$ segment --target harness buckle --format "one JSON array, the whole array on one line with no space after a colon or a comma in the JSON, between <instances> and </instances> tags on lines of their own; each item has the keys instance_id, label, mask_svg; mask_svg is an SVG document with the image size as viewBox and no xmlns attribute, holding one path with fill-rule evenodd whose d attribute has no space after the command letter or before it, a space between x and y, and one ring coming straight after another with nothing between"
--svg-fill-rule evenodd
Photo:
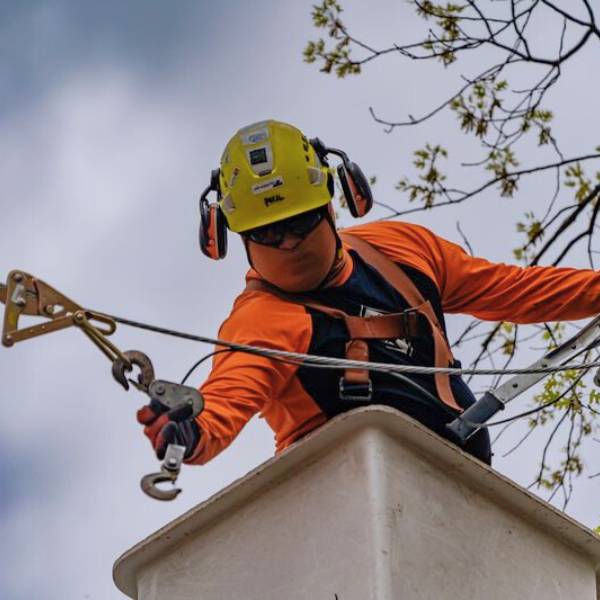
<instances>
[{"instance_id":1,"label":"harness buckle","mask_svg":"<svg viewBox=\"0 0 600 600\"><path fill-rule=\"evenodd\" d=\"M366 382L354 383L347 381L344 377L340 377L339 382L339 398L344 401L361 402L371 402L373 391L372 383L370 379Z\"/></svg>"}]
</instances>

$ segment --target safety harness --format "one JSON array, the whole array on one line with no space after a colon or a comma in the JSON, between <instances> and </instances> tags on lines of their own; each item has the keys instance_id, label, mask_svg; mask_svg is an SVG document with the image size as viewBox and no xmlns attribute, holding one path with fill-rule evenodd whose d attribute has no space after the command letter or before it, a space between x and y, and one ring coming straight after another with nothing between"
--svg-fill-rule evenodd
<instances>
[{"instance_id":1,"label":"safety harness","mask_svg":"<svg viewBox=\"0 0 600 600\"><path fill-rule=\"evenodd\" d=\"M332 318L343 320L349 337L345 350L345 358L353 360L369 361L368 340L386 340L399 338L409 340L422 336L431 336L434 343L434 367L452 367L455 362L441 325L430 301L425 299L409 276L394 262L367 242L348 233L338 232L340 238L356 251L365 262L375 268L396 291L405 299L409 308L401 312L367 316L350 315L340 309L325 305L299 294L291 294L284 292L263 280L253 279L247 283L246 291L262 291L322 313ZM369 372L365 369L347 369L339 382L340 399L352 401L371 401L373 390ZM436 390L440 399L448 406L457 411L462 412L453 395L448 374L437 372L434 376Z\"/></svg>"}]
</instances>

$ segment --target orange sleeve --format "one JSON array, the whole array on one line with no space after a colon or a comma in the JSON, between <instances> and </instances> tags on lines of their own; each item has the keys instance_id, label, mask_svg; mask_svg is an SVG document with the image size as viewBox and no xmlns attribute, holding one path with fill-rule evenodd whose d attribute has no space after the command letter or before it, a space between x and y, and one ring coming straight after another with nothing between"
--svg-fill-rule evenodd
<instances>
[{"instance_id":1,"label":"orange sleeve","mask_svg":"<svg viewBox=\"0 0 600 600\"><path fill-rule=\"evenodd\" d=\"M442 290L443 309L450 313L467 313L484 320L504 320L516 323L535 323L547 321L575 320L592 316L600 312L600 273L587 269L536 266L527 268L501 263L493 263L481 258L471 257L462 248L438 237L438 247L446 270Z\"/></svg>"},{"instance_id":2,"label":"orange sleeve","mask_svg":"<svg viewBox=\"0 0 600 600\"><path fill-rule=\"evenodd\" d=\"M210 375L200 389L205 402L204 411L196 418L202 434L196 453L186 462L198 464L206 463L229 445L254 414L265 412L271 402L279 396L295 374L297 366L250 353L233 351L215 354ZM291 305L269 295L259 292L245 292L237 299L231 314L220 328L219 339L238 343L297 352L306 352L310 344L311 332L311 321L303 307Z\"/></svg>"},{"instance_id":3,"label":"orange sleeve","mask_svg":"<svg viewBox=\"0 0 600 600\"><path fill-rule=\"evenodd\" d=\"M587 269L536 266L527 268L501 263L492 263L484 259L470 256L461 247L438 236L422 226L400 222L383 222L352 228L349 232L354 233L371 243L395 261L418 269L430 277L437 285L441 295L443 310L449 313L465 313L484 320L502 320L518 323L534 323L546 321L573 320L589 317L600 312L600 273Z\"/></svg>"}]
</instances>

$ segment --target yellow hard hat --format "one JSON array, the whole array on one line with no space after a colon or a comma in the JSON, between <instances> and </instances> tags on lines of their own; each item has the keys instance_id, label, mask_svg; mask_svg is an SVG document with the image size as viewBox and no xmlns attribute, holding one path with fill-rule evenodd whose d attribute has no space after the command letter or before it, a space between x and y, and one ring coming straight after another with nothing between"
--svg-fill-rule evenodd
<instances>
[{"instance_id":1,"label":"yellow hard hat","mask_svg":"<svg viewBox=\"0 0 600 600\"><path fill-rule=\"evenodd\" d=\"M229 141L221 157L219 181L220 198L218 202L230 230L239 233L291 217L325 205L330 201L333 193L333 178L328 166L320 160L313 147L299 129L291 125L268 119L240 129Z\"/></svg>"}]
</instances>

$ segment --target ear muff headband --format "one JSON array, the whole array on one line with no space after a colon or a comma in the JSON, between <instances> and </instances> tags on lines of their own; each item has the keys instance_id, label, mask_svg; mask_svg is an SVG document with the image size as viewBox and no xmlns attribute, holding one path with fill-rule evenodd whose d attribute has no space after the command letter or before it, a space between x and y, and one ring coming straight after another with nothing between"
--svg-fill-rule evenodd
<instances>
[{"instance_id":1,"label":"ear muff headband","mask_svg":"<svg viewBox=\"0 0 600 600\"><path fill-rule=\"evenodd\" d=\"M219 183L219 169L214 169L211 174L211 182L201 195L199 203L200 215L199 241L202 252L211 259L217 260L225 257L227 250L227 226L225 218L218 203L209 203L208 198L210 192L215 191L218 197L220 196Z\"/></svg>"},{"instance_id":2,"label":"ear muff headband","mask_svg":"<svg viewBox=\"0 0 600 600\"><path fill-rule=\"evenodd\" d=\"M314 138L309 141L322 162L327 166L327 154L330 153L337 155L342 159L342 164L337 167L337 172L345 199L349 209L353 217L358 218L362 217L367 214L372 207L373 203L373 198L369 183L366 177L358 165L354 162L350 161L346 153L338 149L330 148L326 147L319 138Z\"/></svg>"}]
</instances>

